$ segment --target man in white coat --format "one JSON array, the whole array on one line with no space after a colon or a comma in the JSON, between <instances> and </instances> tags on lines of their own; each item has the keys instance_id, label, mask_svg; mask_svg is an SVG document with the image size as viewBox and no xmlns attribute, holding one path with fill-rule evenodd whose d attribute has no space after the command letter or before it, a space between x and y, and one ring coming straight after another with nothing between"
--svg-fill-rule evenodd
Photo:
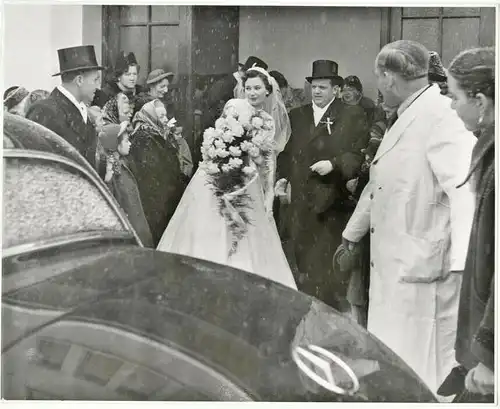
<instances>
[{"instance_id":1,"label":"man in white coat","mask_svg":"<svg viewBox=\"0 0 500 409\"><path fill-rule=\"evenodd\" d=\"M464 267L474 208L474 196L469 185L456 189L467 172L476 138L466 130L462 122L451 108L449 99L441 94L438 85L429 85L427 77L429 53L425 47L416 42L401 40L385 46L376 58L375 69L379 88L387 104L398 108L392 124L385 135L371 165L370 179L361 196L357 206L343 233L343 243L352 249L366 233L371 235L371 259L368 322L368 329L409 364L434 393L455 364L454 354L461 276Z\"/></svg>"}]
</instances>

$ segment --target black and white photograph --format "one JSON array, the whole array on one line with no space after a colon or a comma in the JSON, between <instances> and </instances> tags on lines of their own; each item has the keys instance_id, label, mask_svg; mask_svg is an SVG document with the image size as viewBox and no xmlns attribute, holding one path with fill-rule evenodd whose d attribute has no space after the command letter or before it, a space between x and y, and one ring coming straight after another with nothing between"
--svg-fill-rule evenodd
<instances>
[{"instance_id":1,"label":"black and white photograph","mask_svg":"<svg viewBox=\"0 0 500 409\"><path fill-rule=\"evenodd\" d=\"M381 403L492 404L497 402L495 367L496 175L495 139L498 5L348 5L193 5L144 0L131 4L6 1L2 4L3 155L2 232L1 399L6 401L333 402Z\"/></svg>"}]
</instances>

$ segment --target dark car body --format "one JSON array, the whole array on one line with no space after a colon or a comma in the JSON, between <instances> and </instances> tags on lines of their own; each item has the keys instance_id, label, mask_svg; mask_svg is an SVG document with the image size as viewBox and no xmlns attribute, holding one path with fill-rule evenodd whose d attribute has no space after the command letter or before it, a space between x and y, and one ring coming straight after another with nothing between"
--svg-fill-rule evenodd
<instances>
[{"instance_id":1,"label":"dark car body","mask_svg":"<svg viewBox=\"0 0 500 409\"><path fill-rule=\"evenodd\" d=\"M389 349L357 324L314 298L253 274L205 261L143 248L121 212L92 169L54 134L27 121L6 116L4 131L4 172L4 197L18 205L7 202L9 219L4 216L4 234L2 292L2 398L7 399L169 400L355 401L435 402L434 396L411 369ZM64 228L48 229L49 238L44 236L46 228L36 225L36 216L32 231L24 227L24 216L31 212L51 218L52 214L29 201L38 194L37 185L29 183L35 172L34 183L42 180L32 166L32 162L49 175L49 187L57 190L63 170L69 172L68 183L74 183L75 174L79 176L77 190L91 181L95 184L93 203L82 205L82 219L71 203L80 197L68 191L50 206L57 215L52 220L66 219L58 205L76 214L73 219L60 221ZM27 142L11 133L37 133ZM83 222L98 225L96 230L82 228ZM52 197L47 188L39 198ZM16 219L17 208L23 209L23 216ZM19 192L30 190L26 198ZM23 233L18 238L16 228Z\"/></svg>"}]
</instances>

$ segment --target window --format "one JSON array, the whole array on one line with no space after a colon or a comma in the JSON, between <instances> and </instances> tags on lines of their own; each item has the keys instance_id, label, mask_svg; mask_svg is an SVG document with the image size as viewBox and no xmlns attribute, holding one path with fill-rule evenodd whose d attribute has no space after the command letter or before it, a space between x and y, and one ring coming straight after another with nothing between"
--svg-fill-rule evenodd
<instances>
[{"instance_id":1,"label":"window","mask_svg":"<svg viewBox=\"0 0 500 409\"><path fill-rule=\"evenodd\" d=\"M34 242L45 239L51 239L70 234L84 232L101 231L126 232L126 229L115 212L109 205L96 186L82 176L62 165L34 159L15 158L5 158L4 163L4 207L3 248Z\"/></svg>"}]
</instances>

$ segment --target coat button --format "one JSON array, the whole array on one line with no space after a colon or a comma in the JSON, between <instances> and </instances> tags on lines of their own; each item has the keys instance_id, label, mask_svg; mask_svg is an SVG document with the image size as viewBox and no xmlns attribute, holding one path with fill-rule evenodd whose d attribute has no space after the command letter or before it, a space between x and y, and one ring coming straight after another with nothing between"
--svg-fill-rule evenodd
<instances>
[{"instance_id":1,"label":"coat button","mask_svg":"<svg viewBox=\"0 0 500 409\"><path fill-rule=\"evenodd\" d=\"M372 226L371 231L371 233L374 233L374 228Z\"/></svg>"},{"instance_id":2,"label":"coat button","mask_svg":"<svg viewBox=\"0 0 500 409\"><path fill-rule=\"evenodd\" d=\"M372 201L374 197L373 193L371 194L370 195L370 199L372 199Z\"/></svg>"},{"instance_id":3,"label":"coat button","mask_svg":"<svg viewBox=\"0 0 500 409\"><path fill-rule=\"evenodd\" d=\"M373 261L370 263L371 267L374 267L374 262Z\"/></svg>"}]
</instances>

